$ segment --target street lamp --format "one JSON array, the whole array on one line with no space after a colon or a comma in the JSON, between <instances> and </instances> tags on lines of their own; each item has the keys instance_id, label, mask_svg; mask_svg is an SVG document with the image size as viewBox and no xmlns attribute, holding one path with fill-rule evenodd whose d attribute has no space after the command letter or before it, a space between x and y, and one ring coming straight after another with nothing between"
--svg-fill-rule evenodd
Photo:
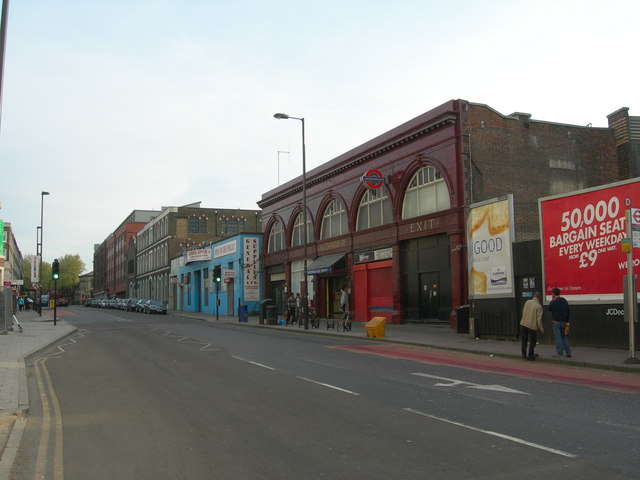
<instances>
[{"instance_id":1,"label":"street lamp","mask_svg":"<svg viewBox=\"0 0 640 480\"><path fill-rule=\"evenodd\" d=\"M43 231L43 200L45 195L49 195L49 192L43 191L41 193L41 219L39 229L39 235L40 233L39 241L37 244L36 254L39 260L39 291L40 293L39 298L36 299L39 306L39 315L42 316L42 307L41 303L42 291L42 253Z\"/></svg>"},{"instance_id":2,"label":"street lamp","mask_svg":"<svg viewBox=\"0 0 640 480\"><path fill-rule=\"evenodd\" d=\"M283 113L276 113L273 118L280 119L292 119L301 121L302 129L302 167L303 173L302 175L303 227L304 259L303 274L303 312L305 329L309 329L308 304L308 292L307 269L307 245L308 241L307 228L307 217L306 194L306 160L305 137L305 122L303 117L293 117Z\"/></svg>"}]
</instances>

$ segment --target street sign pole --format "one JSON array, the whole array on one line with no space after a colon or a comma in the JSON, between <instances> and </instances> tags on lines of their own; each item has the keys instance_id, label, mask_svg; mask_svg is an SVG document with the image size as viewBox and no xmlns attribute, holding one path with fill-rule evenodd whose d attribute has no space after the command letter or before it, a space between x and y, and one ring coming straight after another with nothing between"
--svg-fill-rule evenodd
<instances>
[{"instance_id":1,"label":"street sign pole","mask_svg":"<svg viewBox=\"0 0 640 480\"><path fill-rule=\"evenodd\" d=\"M634 245L632 244L627 252L627 269L625 294L625 321L627 321L629 326L629 358L624 361L624 363L631 364L636 364L640 362L635 355L635 323L637 316L637 298L635 277L633 273L633 255ZM631 239L633 234L633 224L636 219L634 214L637 209L626 209L626 231L627 239Z\"/></svg>"}]
</instances>

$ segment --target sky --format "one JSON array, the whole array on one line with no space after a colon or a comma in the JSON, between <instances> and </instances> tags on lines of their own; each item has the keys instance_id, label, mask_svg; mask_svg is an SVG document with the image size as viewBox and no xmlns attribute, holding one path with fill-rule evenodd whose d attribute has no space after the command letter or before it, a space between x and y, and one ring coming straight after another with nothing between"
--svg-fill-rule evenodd
<instances>
[{"instance_id":1,"label":"sky","mask_svg":"<svg viewBox=\"0 0 640 480\"><path fill-rule=\"evenodd\" d=\"M533 119L606 128L608 114L627 106L632 116L640 116L640 72L637 31L640 5L636 0L591 1L442 0L264 0L11 0L8 18L0 131L0 218L11 224L22 255L34 254L43 198L43 260L50 263L59 256L78 254L91 272L94 246L103 242L134 209L152 210L202 201L202 207L256 209L262 194L302 174L301 122L272 118L277 111L305 119L307 171L453 98L486 104L506 116L516 111L531 113Z\"/></svg>"}]
</instances>

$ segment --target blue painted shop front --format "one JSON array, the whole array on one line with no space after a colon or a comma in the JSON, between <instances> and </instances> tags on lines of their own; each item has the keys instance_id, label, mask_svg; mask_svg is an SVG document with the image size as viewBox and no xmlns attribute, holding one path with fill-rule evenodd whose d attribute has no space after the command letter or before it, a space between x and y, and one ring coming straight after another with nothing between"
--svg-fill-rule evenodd
<instances>
[{"instance_id":1,"label":"blue painted shop front","mask_svg":"<svg viewBox=\"0 0 640 480\"><path fill-rule=\"evenodd\" d=\"M259 313L261 278L259 261L262 239L261 235L242 234L232 237L212 245L187 251L180 259L180 266L178 272L178 281L181 311L200 312L214 315L238 315L240 306L246 306L248 314ZM216 281L214 273L219 271L220 280Z\"/></svg>"}]
</instances>

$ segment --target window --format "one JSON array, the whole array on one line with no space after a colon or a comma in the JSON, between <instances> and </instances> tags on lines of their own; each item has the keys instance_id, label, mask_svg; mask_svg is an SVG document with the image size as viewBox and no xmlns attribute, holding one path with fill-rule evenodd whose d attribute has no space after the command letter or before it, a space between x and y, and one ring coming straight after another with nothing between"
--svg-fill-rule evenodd
<instances>
[{"instance_id":1,"label":"window","mask_svg":"<svg viewBox=\"0 0 640 480\"><path fill-rule=\"evenodd\" d=\"M402 218L404 219L411 218L432 213L450 208L450 201L449 192L445 180L442 178L439 170L431 166L427 166L416 172L409 185L405 194Z\"/></svg>"},{"instance_id":2,"label":"window","mask_svg":"<svg viewBox=\"0 0 640 480\"><path fill-rule=\"evenodd\" d=\"M367 189L361 200L358 212L357 226L357 230L363 230L380 226L392 222L392 210L390 200L384 188L380 188L375 190L371 189Z\"/></svg>"},{"instance_id":3,"label":"window","mask_svg":"<svg viewBox=\"0 0 640 480\"><path fill-rule=\"evenodd\" d=\"M229 236L234 235L245 232L245 224L246 220L242 217L222 217L220 221L221 227L221 232L223 236Z\"/></svg>"},{"instance_id":4,"label":"window","mask_svg":"<svg viewBox=\"0 0 640 480\"><path fill-rule=\"evenodd\" d=\"M291 246L294 247L304 245L303 215L301 211L297 217L294 224L293 229L291 242ZM307 243L312 242L313 240L313 234L311 226L311 220L309 215L307 213Z\"/></svg>"},{"instance_id":5,"label":"window","mask_svg":"<svg viewBox=\"0 0 640 480\"><path fill-rule=\"evenodd\" d=\"M346 212L342 203L339 199L333 199L325 210L323 217L321 231L320 239L326 239L342 235L347 233L347 219Z\"/></svg>"},{"instance_id":6,"label":"window","mask_svg":"<svg viewBox=\"0 0 640 480\"><path fill-rule=\"evenodd\" d=\"M303 289L304 269L304 260L299 260L291 262L291 291L295 293L302 293ZM307 284L309 291L309 301L313 300L314 296L314 292L313 283L314 275L307 275ZM307 262L307 267L313 262L308 259Z\"/></svg>"},{"instance_id":7,"label":"window","mask_svg":"<svg viewBox=\"0 0 640 480\"><path fill-rule=\"evenodd\" d=\"M284 249L284 234L281 222L276 221L271 228L269 236L268 248L268 252L273 252Z\"/></svg>"},{"instance_id":8,"label":"window","mask_svg":"<svg viewBox=\"0 0 640 480\"><path fill-rule=\"evenodd\" d=\"M207 233L207 221L206 217L192 216L188 218L188 234L203 234Z\"/></svg>"}]
</instances>

